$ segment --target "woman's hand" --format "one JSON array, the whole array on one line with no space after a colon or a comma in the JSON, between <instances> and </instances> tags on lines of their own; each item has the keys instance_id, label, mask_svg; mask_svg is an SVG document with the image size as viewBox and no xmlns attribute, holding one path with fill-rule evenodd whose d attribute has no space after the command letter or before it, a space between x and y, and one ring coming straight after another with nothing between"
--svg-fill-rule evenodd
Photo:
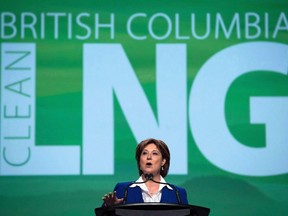
<instances>
[{"instance_id":1,"label":"woman's hand","mask_svg":"<svg viewBox=\"0 0 288 216\"><path fill-rule=\"evenodd\" d=\"M102 198L103 202L104 200L104 205L107 206L116 205L122 202L123 200L123 198L119 199L118 199L116 195L116 191L112 192L114 193L110 192L109 194L105 194Z\"/></svg>"}]
</instances>

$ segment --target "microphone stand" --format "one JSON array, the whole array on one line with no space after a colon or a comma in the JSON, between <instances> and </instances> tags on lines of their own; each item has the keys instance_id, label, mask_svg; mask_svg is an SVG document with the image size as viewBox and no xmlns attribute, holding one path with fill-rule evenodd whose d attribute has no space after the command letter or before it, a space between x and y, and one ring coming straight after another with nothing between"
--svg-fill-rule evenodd
<instances>
[{"instance_id":1,"label":"microphone stand","mask_svg":"<svg viewBox=\"0 0 288 216\"><path fill-rule=\"evenodd\" d=\"M146 180L142 182L135 182L137 181L132 182L126 186L124 194L123 203L124 205L126 202L128 193L128 189L131 185L136 184L143 184L149 181L149 180L153 180L153 175L151 174L145 174L144 176Z\"/></svg>"},{"instance_id":2,"label":"microphone stand","mask_svg":"<svg viewBox=\"0 0 288 216\"><path fill-rule=\"evenodd\" d=\"M123 203L124 205L126 202L126 201L128 193L128 188L133 184L142 184L148 182L150 180L154 182L159 184L163 184L167 185L171 187L175 190L176 197L178 202L178 204L182 204L180 199L179 192L175 186L171 184L167 183L159 182L153 179L153 175L151 174L145 174L144 176L146 180L142 182L132 182L126 186L124 194Z\"/></svg>"},{"instance_id":3,"label":"microphone stand","mask_svg":"<svg viewBox=\"0 0 288 216\"><path fill-rule=\"evenodd\" d=\"M161 184L167 185L173 188L175 191L176 196L178 204L182 205L180 204L182 204L181 201L179 194L179 192L175 186L171 184L167 183L159 182L153 179L153 174L151 179L148 179L156 183Z\"/></svg>"}]
</instances>

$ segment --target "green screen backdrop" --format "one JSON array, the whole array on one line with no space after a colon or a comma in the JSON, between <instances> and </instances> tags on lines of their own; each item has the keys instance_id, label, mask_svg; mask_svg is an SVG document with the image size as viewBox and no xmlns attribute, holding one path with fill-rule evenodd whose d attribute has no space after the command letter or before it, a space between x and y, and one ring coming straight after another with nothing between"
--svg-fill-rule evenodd
<instances>
[{"instance_id":1,"label":"green screen backdrop","mask_svg":"<svg viewBox=\"0 0 288 216\"><path fill-rule=\"evenodd\" d=\"M112 191L117 182L137 180L138 176L135 158L135 147L141 140L152 137L166 141L171 152L171 165L166 181L183 187L187 190L189 204L211 208L211 216L252 215L288 215L288 193L288 41L288 2L284 0L194 1L141 1L122 0L46 1L11 1L3 0L0 4L1 123L0 164L0 216L26 215L83 216L94 215L94 208L101 206L103 194Z\"/></svg>"}]
</instances>

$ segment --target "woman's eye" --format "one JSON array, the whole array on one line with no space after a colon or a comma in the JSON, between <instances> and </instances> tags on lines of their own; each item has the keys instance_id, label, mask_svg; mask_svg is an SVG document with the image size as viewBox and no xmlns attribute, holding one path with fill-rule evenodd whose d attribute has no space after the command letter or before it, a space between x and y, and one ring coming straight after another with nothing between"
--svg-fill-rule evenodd
<instances>
[{"instance_id":1,"label":"woman's eye","mask_svg":"<svg viewBox=\"0 0 288 216\"><path fill-rule=\"evenodd\" d=\"M142 155L147 155L147 152L142 152Z\"/></svg>"}]
</instances>

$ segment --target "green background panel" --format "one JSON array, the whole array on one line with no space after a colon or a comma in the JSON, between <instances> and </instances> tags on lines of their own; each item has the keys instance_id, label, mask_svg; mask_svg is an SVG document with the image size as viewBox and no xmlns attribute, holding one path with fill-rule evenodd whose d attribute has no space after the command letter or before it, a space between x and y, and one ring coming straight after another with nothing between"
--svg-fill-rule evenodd
<instances>
[{"instance_id":1,"label":"green background panel","mask_svg":"<svg viewBox=\"0 0 288 216\"><path fill-rule=\"evenodd\" d=\"M36 95L36 145L82 145L82 91L83 43L121 43L138 78L157 119L156 72L155 46L160 43L184 43L187 47L187 95L188 95L199 70L211 56L227 47L244 42L269 41L287 44L288 40L287 30L280 31L276 38L272 37L280 13L287 15L288 2L283 0L250 1L246 0L236 1L170 1L104 1L100 0L80 1L9 1L5 0L0 2L0 12L13 12L19 19L20 13L31 12L40 17L40 13L57 12L71 13L73 17L80 13L99 14L101 22L109 22L111 13L115 15L115 38L111 39L109 30L101 30L99 39L95 39L93 33L86 40L76 40L75 34L86 35L85 30L76 25L73 19L73 36L70 40L67 36L67 24L65 19L59 19L59 39L54 38L53 23L51 19L46 18L46 38L36 38L27 30L26 38L21 38L19 33L12 39L1 38L1 42L29 42L36 43L37 54ZM114 94L115 160L115 175L78 176L0 176L0 216L26 215L82 216L93 215L94 208L102 205L101 196L112 190L116 182L137 179L138 173L134 156L136 141L115 95ZM187 130L188 142L188 175L168 175L167 181L186 188L190 204L210 207L212 216L239 215L288 215L288 174L266 177L252 177L233 174L222 170L210 163L199 150L195 142L189 126ZM288 96L287 76L272 74L264 70L262 73L253 73L237 78L229 90L225 106L225 111L227 123L233 136L241 142L253 147L263 147L265 143L263 125L249 125L248 100L250 96ZM164 40L153 39L148 33L148 19L156 13L164 13L170 17L172 22L172 34ZM257 13L261 19L259 26L264 29L264 14L269 13L269 38L265 37L264 33L254 39L245 39L245 15L249 12ZM228 39L221 31L218 38L215 38L215 19L218 12L228 27L235 13L239 13L241 38L237 38L235 30ZM128 35L126 28L127 19L135 13L145 13L148 17L139 19L133 26L136 35L147 35L147 40L135 40ZM211 18L211 32L207 38L199 40L191 36L191 13L196 15L196 30L199 35L206 34L206 16L209 12ZM153 29L157 35L165 34L167 23L160 19L154 23ZM190 37L185 40L180 40L175 37L175 13L180 16L180 35ZM94 17L82 18L93 31ZM39 21L36 25L37 33L41 32Z\"/></svg>"}]
</instances>

